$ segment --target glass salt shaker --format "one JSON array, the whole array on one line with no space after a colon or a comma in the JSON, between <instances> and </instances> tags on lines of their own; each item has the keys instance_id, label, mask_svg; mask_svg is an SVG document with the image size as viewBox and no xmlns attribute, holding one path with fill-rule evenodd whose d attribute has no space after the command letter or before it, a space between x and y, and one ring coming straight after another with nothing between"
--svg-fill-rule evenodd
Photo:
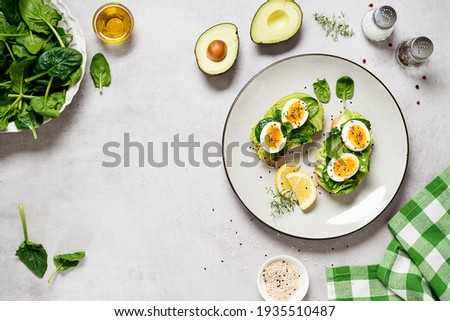
<instances>
[{"instance_id":1,"label":"glass salt shaker","mask_svg":"<svg viewBox=\"0 0 450 321\"><path fill-rule=\"evenodd\" d=\"M406 67L419 67L424 64L432 53L434 48L432 41L426 37L422 36L420 37L407 39L401 42L398 46L396 50L396 57L398 62L402 65Z\"/></svg>"},{"instance_id":2,"label":"glass salt shaker","mask_svg":"<svg viewBox=\"0 0 450 321\"><path fill-rule=\"evenodd\" d=\"M375 8L370 10L363 16L361 24L362 30L364 34L369 40L376 41L382 41L388 38L392 33L394 29L394 25L397 19L397 13L392 7L388 6L381 6L383 7Z\"/></svg>"}]
</instances>

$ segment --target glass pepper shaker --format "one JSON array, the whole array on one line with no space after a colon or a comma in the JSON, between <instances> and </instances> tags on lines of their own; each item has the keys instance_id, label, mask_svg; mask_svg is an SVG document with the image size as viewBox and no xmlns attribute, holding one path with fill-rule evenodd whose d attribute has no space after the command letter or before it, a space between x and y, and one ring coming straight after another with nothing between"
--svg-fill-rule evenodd
<instances>
[{"instance_id":1,"label":"glass pepper shaker","mask_svg":"<svg viewBox=\"0 0 450 321\"><path fill-rule=\"evenodd\" d=\"M363 16L361 24L362 30L366 38L373 41L382 41L388 38L392 33L394 29L394 25L397 19L397 13L392 7L388 6L381 6L383 7L375 8L370 10Z\"/></svg>"},{"instance_id":2,"label":"glass pepper shaker","mask_svg":"<svg viewBox=\"0 0 450 321\"><path fill-rule=\"evenodd\" d=\"M407 39L401 42L398 46L396 50L396 57L398 62L402 65L406 67L419 67L424 64L432 53L434 48L432 41L426 37L422 36L420 37Z\"/></svg>"}]
</instances>

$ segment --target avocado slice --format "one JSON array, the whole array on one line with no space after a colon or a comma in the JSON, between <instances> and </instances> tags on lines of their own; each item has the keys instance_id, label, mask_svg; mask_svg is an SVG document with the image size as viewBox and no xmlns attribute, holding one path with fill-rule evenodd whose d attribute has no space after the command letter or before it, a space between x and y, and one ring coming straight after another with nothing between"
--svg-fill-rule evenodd
<instances>
[{"instance_id":1,"label":"avocado slice","mask_svg":"<svg viewBox=\"0 0 450 321\"><path fill-rule=\"evenodd\" d=\"M239 45L238 29L233 23L221 23L210 28L201 34L196 43L194 51L199 69L209 75L219 75L228 71L234 64L238 55Z\"/></svg>"},{"instance_id":2,"label":"avocado slice","mask_svg":"<svg viewBox=\"0 0 450 321\"><path fill-rule=\"evenodd\" d=\"M268 44L277 43L288 40L296 34L301 27L303 14L299 5L294 0L269 0L259 7L252 21L250 33L252 41L259 44Z\"/></svg>"}]
</instances>

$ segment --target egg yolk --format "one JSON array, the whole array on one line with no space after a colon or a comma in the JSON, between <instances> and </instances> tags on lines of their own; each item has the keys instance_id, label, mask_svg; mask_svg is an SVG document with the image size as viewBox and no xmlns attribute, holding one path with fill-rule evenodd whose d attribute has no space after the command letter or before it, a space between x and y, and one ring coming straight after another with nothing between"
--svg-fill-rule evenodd
<instances>
[{"instance_id":1,"label":"egg yolk","mask_svg":"<svg viewBox=\"0 0 450 321\"><path fill-rule=\"evenodd\" d=\"M303 118L305 114L305 108L301 103L300 101L295 101L289 108L286 116L288 121L294 125L298 125L301 121Z\"/></svg>"},{"instance_id":2,"label":"egg yolk","mask_svg":"<svg viewBox=\"0 0 450 321\"><path fill-rule=\"evenodd\" d=\"M348 157L349 158L342 158L338 160L333 163L333 171L336 176L343 177L349 176L356 172L358 170L358 166L357 162L353 159Z\"/></svg>"},{"instance_id":3,"label":"egg yolk","mask_svg":"<svg viewBox=\"0 0 450 321\"><path fill-rule=\"evenodd\" d=\"M366 134L364 130L361 126L357 125L354 125L349 128L348 134L348 138L352 145L358 147L365 146L367 139Z\"/></svg>"},{"instance_id":4,"label":"egg yolk","mask_svg":"<svg viewBox=\"0 0 450 321\"><path fill-rule=\"evenodd\" d=\"M274 149L279 147L282 142L283 138L283 134L278 126L273 125L268 128L267 133L265 138L265 142L270 149Z\"/></svg>"}]
</instances>

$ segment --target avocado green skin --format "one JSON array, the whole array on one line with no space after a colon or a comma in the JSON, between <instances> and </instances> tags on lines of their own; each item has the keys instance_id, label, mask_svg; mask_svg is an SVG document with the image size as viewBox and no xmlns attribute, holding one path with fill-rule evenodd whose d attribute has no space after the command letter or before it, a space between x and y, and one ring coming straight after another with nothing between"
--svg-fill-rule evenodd
<instances>
[{"instance_id":1,"label":"avocado green skin","mask_svg":"<svg viewBox=\"0 0 450 321\"><path fill-rule=\"evenodd\" d=\"M294 34L287 38L281 40L270 42L258 42L253 39L252 33L252 29L250 26L250 37L253 42L257 44L273 44L280 43L286 41L290 39L297 34L298 31L300 30L303 23L303 12L300 6L293 0L267 0L267 2L261 5L256 12L252 20L251 26L252 25L253 25L255 19L258 14L258 13L263 6L268 2L290 2L296 5L299 9L301 13L302 19L299 26L297 30Z\"/></svg>"},{"instance_id":2,"label":"avocado green skin","mask_svg":"<svg viewBox=\"0 0 450 321\"><path fill-rule=\"evenodd\" d=\"M237 27L234 23L224 22L223 22L210 27L201 34L197 40L194 47L194 54L196 58L197 66L201 72L202 72L206 75L211 76L218 76L222 75L230 70L234 65L238 57L239 53L239 49L240 41ZM225 24L233 25L236 29L236 36L238 41L237 44L237 49L236 56L229 68L220 73L214 74L207 73L207 72L200 68L199 62L199 58L196 54L196 50L199 41L202 35L206 33L212 29L220 25L227 25Z\"/></svg>"}]
</instances>

